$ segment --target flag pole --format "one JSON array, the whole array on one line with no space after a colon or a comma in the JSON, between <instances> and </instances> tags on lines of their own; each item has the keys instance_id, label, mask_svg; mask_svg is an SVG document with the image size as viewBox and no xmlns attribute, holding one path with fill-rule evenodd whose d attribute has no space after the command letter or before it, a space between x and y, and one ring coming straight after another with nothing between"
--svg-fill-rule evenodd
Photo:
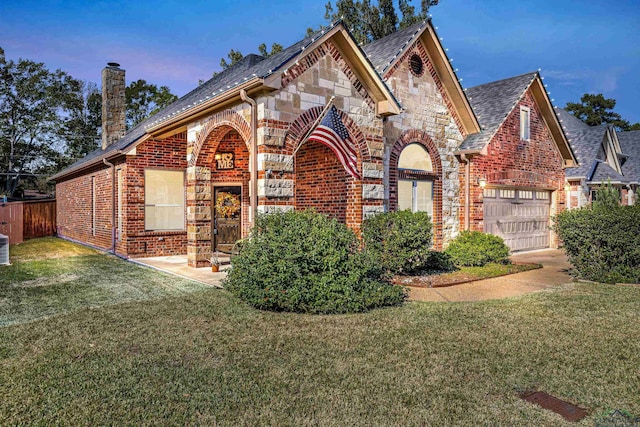
<instances>
[{"instance_id":1,"label":"flag pole","mask_svg":"<svg viewBox=\"0 0 640 427\"><path fill-rule=\"evenodd\" d=\"M335 96L332 96L324 108L321 113L308 130L304 137L299 141L301 141L292 154L292 158L294 157L299 149L304 143L309 136L315 129L324 117L330 107L333 103Z\"/></svg>"}]
</instances>

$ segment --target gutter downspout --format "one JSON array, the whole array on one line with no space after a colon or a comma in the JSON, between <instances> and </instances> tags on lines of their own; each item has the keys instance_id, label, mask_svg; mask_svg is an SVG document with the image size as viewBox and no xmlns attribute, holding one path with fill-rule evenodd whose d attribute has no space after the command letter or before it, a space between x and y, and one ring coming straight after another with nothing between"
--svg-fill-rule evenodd
<instances>
[{"instance_id":1,"label":"gutter downspout","mask_svg":"<svg viewBox=\"0 0 640 427\"><path fill-rule=\"evenodd\" d=\"M251 188L250 194L251 216L249 221L252 226L255 225L258 210L257 209L258 199L257 194L258 190L257 179L258 175L257 171L258 167L257 154L257 104L255 100L248 97L245 89L241 89L240 96L243 101L248 103L251 107L251 128L252 134L251 157Z\"/></svg>"},{"instance_id":2,"label":"gutter downspout","mask_svg":"<svg viewBox=\"0 0 640 427\"><path fill-rule=\"evenodd\" d=\"M465 153L461 153L460 157L463 162L465 162L465 214L464 231L468 231L470 228L470 161L467 157Z\"/></svg>"},{"instance_id":3,"label":"gutter downspout","mask_svg":"<svg viewBox=\"0 0 640 427\"><path fill-rule=\"evenodd\" d=\"M103 163L107 166L111 168L112 182L112 196L111 200L112 204L111 224L111 228L112 242L111 251L115 256L116 252L116 238L115 215L115 196L116 192L115 185L115 165L109 162L103 157Z\"/></svg>"}]
</instances>

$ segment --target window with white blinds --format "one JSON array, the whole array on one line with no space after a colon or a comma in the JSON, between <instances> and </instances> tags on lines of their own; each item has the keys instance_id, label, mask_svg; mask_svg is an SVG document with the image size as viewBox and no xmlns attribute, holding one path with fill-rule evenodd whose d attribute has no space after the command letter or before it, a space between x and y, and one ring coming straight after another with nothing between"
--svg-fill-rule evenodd
<instances>
[{"instance_id":1,"label":"window with white blinds","mask_svg":"<svg viewBox=\"0 0 640 427\"><path fill-rule=\"evenodd\" d=\"M184 230L185 220L184 172L180 171L147 169L145 172L145 230L153 231L162 230Z\"/></svg>"}]
</instances>

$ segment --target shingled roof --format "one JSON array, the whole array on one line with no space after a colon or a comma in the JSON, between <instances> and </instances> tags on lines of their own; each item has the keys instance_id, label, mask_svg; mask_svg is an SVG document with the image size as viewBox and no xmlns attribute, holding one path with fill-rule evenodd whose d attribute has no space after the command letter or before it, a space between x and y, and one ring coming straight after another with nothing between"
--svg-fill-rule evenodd
<instances>
[{"instance_id":1,"label":"shingled roof","mask_svg":"<svg viewBox=\"0 0 640 427\"><path fill-rule=\"evenodd\" d=\"M605 160L604 152L602 148L602 144L607 131L607 125L595 126L587 126L583 129L569 131L569 141L579 163L579 167L567 168L565 171L567 178L583 178L590 179L595 167L595 162Z\"/></svg>"},{"instance_id":2,"label":"shingled roof","mask_svg":"<svg viewBox=\"0 0 640 427\"><path fill-rule=\"evenodd\" d=\"M244 57L241 61L216 75L159 112L128 131L124 137L104 150L100 149L94 151L49 179L53 180L88 166L99 161L103 158L109 158L128 150L137 141L145 135L148 129L156 127L178 115L194 108L216 97L233 90L244 83L253 79L264 79L279 71L291 60L304 53L304 50L337 26L342 25L342 21L337 21L328 28L323 29L307 37L288 47L281 52L266 58L259 55L251 54ZM381 85L385 87L396 105L400 105L380 78Z\"/></svg>"},{"instance_id":3,"label":"shingled roof","mask_svg":"<svg viewBox=\"0 0 640 427\"><path fill-rule=\"evenodd\" d=\"M427 21L423 21L391 34L381 39L372 42L364 46L363 49L369 59L376 70L380 75L384 74L394 60L401 55L405 48L413 42L424 29L427 25Z\"/></svg>"},{"instance_id":4,"label":"shingled roof","mask_svg":"<svg viewBox=\"0 0 640 427\"><path fill-rule=\"evenodd\" d=\"M481 150L487 145L537 76L537 71L473 87L466 89L467 96L482 128L481 132L467 137L461 146L460 150Z\"/></svg>"},{"instance_id":5,"label":"shingled roof","mask_svg":"<svg viewBox=\"0 0 640 427\"><path fill-rule=\"evenodd\" d=\"M640 130L638 131L633 131L619 132L618 137L622 150L625 153L630 156L622 166L622 171L625 176L630 179L631 182L640 183Z\"/></svg>"},{"instance_id":6,"label":"shingled roof","mask_svg":"<svg viewBox=\"0 0 640 427\"><path fill-rule=\"evenodd\" d=\"M590 126L585 123L566 110L561 108L556 107L555 109L556 113L567 136L571 136L577 132L590 128Z\"/></svg>"}]
</instances>

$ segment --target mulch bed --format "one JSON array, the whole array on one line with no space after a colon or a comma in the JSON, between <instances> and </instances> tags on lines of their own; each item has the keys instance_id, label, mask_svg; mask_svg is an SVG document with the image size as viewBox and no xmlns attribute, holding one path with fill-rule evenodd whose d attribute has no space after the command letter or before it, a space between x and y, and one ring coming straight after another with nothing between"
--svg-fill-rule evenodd
<instances>
[{"instance_id":1,"label":"mulch bed","mask_svg":"<svg viewBox=\"0 0 640 427\"><path fill-rule=\"evenodd\" d=\"M447 287L471 282L481 280L509 275L540 268L543 268L541 264L521 263L509 265L506 272L500 274L485 276L471 273L464 270L460 270L452 272L445 272L427 275L415 276L395 276L391 279L391 283L398 285L412 287L428 288Z\"/></svg>"}]
</instances>

